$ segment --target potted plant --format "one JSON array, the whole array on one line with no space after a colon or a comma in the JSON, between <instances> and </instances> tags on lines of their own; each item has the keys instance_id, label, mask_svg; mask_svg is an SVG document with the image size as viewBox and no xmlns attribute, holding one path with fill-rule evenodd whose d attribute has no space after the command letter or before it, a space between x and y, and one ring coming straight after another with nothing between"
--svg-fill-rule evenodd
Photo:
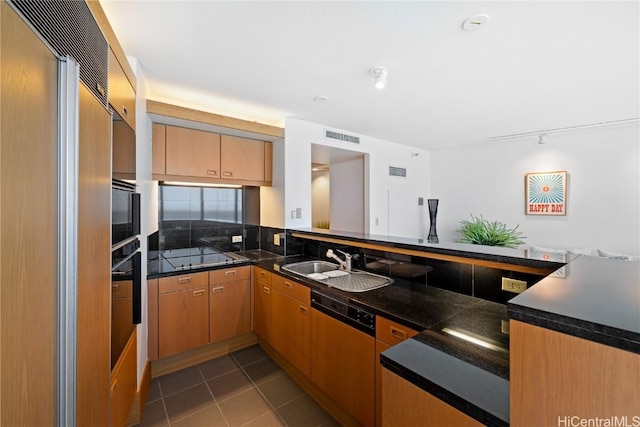
<instances>
[{"instance_id":1,"label":"potted plant","mask_svg":"<svg viewBox=\"0 0 640 427\"><path fill-rule=\"evenodd\" d=\"M471 215L472 221L464 220L460 221L461 227L457 231L463 236L455 242L494 246L498 246L511 248L515 248L519 245L525 242L520 239L525 239L521 232L517 231L518 227L509 228L503 223L499 221L489 221L483 218L482 215L478 218Z\"/></svg>"}]
</instances>

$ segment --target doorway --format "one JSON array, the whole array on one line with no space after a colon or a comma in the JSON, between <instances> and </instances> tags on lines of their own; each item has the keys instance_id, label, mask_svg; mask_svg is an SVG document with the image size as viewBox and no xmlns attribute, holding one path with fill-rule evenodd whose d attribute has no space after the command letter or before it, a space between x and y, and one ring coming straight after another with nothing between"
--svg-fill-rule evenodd
<instances>
[{"instance_id":1,"label":"doorway","mask_svg":"<svg viewBox=\"0 0 640 427\"><path fill-rule=\"evenodd\" d=\"M367 197L365 189L365 155L359 152L316 144L312 144L312 182L311 186L312 202L312 227L319 228L329 228L334 230L364 233L366 226L366 203Z\"/></svg>"}]
</instances>

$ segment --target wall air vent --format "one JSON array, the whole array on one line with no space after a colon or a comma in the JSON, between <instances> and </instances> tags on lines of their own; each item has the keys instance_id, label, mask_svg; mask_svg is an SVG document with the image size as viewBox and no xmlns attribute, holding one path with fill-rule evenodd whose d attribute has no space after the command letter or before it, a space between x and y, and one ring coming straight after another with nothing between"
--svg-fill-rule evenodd
<instances>
[{"instance_id":1,"label":"wall air vent","mask_svg":"<svg viewBox=\"0 0 640 427\"><path fill-rule=\"evenodd\" d=\"M406 168L404 168L389 166L389 175L391 176L406 177Z\"/></svg>"},{"instance_id":2,"label":"wall air vent","mask_svg":"<svg viewBox=\"0 0 640 427\"><path fill-rule=\"evenodd\" d=\"M358 144L360 143L360 138L355 136L348 135L332 131L326 130L325 131L325 138L328 139L332 139L347 142Z\"/></svg>"},{"instance_id":3,"label":"wall air vent","mask_svg":"<svg viewBox=\"0 0 640 427\"><path fill-rule=\"evenodd\" d=\"M106 107L107 105L108 65L108 44L85 1L49 1L11 0L12 4L21 12L29 23L33 26L60 57L70 56L80 65L80 79Z\"/></svg>"}]
</instances>

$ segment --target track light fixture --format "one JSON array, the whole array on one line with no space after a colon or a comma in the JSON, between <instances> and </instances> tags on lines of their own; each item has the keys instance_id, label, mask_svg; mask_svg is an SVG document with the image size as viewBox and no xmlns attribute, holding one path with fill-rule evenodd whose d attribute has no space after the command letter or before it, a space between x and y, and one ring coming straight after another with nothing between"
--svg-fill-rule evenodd
<instances>
[{"instance_id":1,"label":"track light fixture","mask_svg":"<svg viewBox=\"0 0 640 427\"><path fill-rule=\"evenodd\" d=\"M374 84L377 89L384 89L387 84L387 78L388 72L386 68L382 66L376 66L369 71L370 74L374 76Z\"/></svg>"}]
</instances>

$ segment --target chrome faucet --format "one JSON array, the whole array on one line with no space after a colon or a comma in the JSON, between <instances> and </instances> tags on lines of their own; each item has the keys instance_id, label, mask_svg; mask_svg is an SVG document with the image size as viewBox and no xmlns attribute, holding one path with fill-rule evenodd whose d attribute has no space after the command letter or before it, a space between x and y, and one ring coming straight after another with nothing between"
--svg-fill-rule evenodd
<instances>
[{"instance_id":1,"label":"chrome faucet","mask_svg":"<svg viewBox=\"0 0 640 427\"><path fill-rule=\"evenodd\" d=\"M352 255L336 249L336 252L338 252L345 256L345 261L343 261L336 255L332 249L328 249L326 253L327 257L335 260L339 263L340 267L340 269L345 270L348 272L351 272L351 265Z\"/></svg>"}]
</instances>

